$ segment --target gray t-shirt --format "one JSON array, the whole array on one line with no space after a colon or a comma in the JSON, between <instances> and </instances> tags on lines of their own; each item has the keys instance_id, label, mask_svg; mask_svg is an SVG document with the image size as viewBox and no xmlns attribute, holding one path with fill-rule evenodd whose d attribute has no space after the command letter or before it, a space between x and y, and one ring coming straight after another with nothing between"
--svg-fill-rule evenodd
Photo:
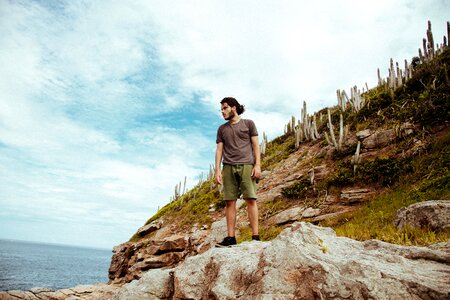
<instances>
[{"instance_id":1,"label":"gray t-shirt","mask_svg":"<svg viewBox=\"0 0 450 300\"><path fill-rule=\"evenodd\" d=\"M251 136L259 136L255 125L253 121L248 119L242 119L237 123L233 124L229 122L223 124L218 128L216 142L217 143L223 142L223 163L232 165L243 164L254 164L255 162L251 140Z\"/></svg>"}]
</instances>

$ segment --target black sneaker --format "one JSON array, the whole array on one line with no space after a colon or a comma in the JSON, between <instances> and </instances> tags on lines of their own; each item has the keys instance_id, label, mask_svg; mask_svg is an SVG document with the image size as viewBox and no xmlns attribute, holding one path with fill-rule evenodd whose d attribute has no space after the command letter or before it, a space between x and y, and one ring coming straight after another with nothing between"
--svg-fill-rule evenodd
<instances>
[{"instance_id":1,"label":"black sneaker","mask_svg":"<svg viewBox=\"0 0 450 300\"><path fill-rule=\"evenodd\" d=\"M260 239L259 235L252 235L252 240L259 241L260 241Z\"/></svg>"},{"instance_id":2,"label":"black sneaker","mask_svg":"<svg viewBox=\"0 0 450 300\"><path fill-rule=\"evenodd\" d=\"M215 246L218 247L228 247L237 244L236 239L235 237L225 237L222 242L216 244Z\"/></svg>"}]
</instances>

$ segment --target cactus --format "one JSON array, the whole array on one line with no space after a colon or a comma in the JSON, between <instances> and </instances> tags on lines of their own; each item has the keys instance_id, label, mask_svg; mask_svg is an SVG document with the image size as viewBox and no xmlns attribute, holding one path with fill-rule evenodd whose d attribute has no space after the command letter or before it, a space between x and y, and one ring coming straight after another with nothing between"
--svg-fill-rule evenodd
<instances>
[{"instance_id":1,"label":"cactus","mask_svg":"<svg viewBox=\"0 0 450 300\"><path fill-rule=\"evenodd\" d=\"M409 68L407 60L406 59L404 60L405 66L405 82L409 80L410 77L409 76L410 72L409 74Z\"/></svg>"},{"instance_id":2,"label":"cactus","mask_svg":"<svg viewBox=\"0 0 450 300\"><path fill-rule=\"evenodd\" d=\"M361 93L357 88L357 86L353 86L355 87L351 88L351 96L349 102L351 106L353 111L357 112L364 106L365 102L365 100Z\"/></svg>"},{"instance_id":3,"label":"cactus","mask_svg":"<svg viewBox=\"0 0 450 300\"><path fill-rule=\"evenodd\" d=\"M357 166L360 164L361 160L360 153L360 149L361 143L362 142L358 141L357 146L355 153L352 157L352 161L354 169L354 175L356 172Z\"/></svg>"},{"instance_id":4,"label":"cactus","mask_svg":"<svg viewBox=\"0 0 450 300\"><path fill-rule=\"evenodd\" d=\"M428 22L428 28L426 34L427 34L428 44L428 48L430 52L430 59L432 59L435 55L435 48L433 36L431 27L431 23L429 19Z\"/></svg>"},{"instance_id":5,"label":"cactus","mask_svg":"<svg viewBox=\"0 0 450 300\"><path fill-rule=\"evenodd\" d=\"M331 138L331 143L326 132L325 131L325 135L327 142L331 145L333 145L339 152L342 148L343 136L344 131L343 126L343 117L341 112L340 115L340 120L339 139L337 143L334 132L334 128L333 125L331 121L331 114L329 109L327 109L329 123L328 124L329 129Z\"/></svg>"},{"instance_id":6,"label":"cactus","mask_svg":"<svg viewBox=\"0 0 450 300\"><path fill-rule=\"evenodd\" d=\"M422 53L422 51L419 47L418 51L419 53L419 58L422 63L424 61L424 57Z\"/></svg>"},{"instance_id":7,"label":"cactus","mask_svg":"<svg viewBox=\"0 0 450 300\"><path fill-rule=\"evenodd\" d=\"M263 133L263 137L262 141L260 145L260 152L263 156L265 154L268 142L267 140L267 136L264 131Z\"/></svg>"},{"instance_id":8,"label":"cactus","mask_svg":"<svg viewBox=\"0 0 450 300\"><path fill-rule=\"evenodd\" d=\"M427 42L425 38L423 38L423 46L422 44L423 48L423 52L424 58L423 62L427 62L428 60L428 55Z\"/></svg>"},{"instance_id":9,"label":"cactus","mask_svg":"<svg viewBox=\"0 0 450 300\"><path fill-rule=\"evenodd\" d=\"M317 129L316 115L314 113L313 118L313 132L315 136L315 139L318 139L320 136Z\"/></svg>"},{"instance_id":10,"label":"cactus","mask_svg":"<svg viewBox=\"0 0 450 300\"><path fill-rule=\"evenodd\" d=\"M396 71L397 73L396 78L398 86L398 87L402 85L403 84L402 79L402 73L399 67L399 65L397 61L396 64Z\"/></svg>"},{"instance_id":11,"label":"cactus","mask_svg":"<svg viewBox=\"0 0 450 300\"><path fill-rule=\"evenodd\" d=\"M393 90L395 90L397 86L396 83L396 79L394 67L393 60L391 57L390 62L390 69L389 73L390 79L389 77L390 84L390 88Z\"/></svg>"},{"instance_id":12,"label":"cactus","mask_svg":"<svg viewBox=\"0 0 450 300\"><path fill-rule=\"evenodd\" d=\"M380 70L381 69L377 68L378 83L378 86L381 86L382 84L382 79L380 74Z\"/></svg>"},{"instance_id":13,"label":"cactus","mask_svg":"<svg viewBox=\"0 0 450 300\"><path fill-rule=\"evenodd\" d=\"M336 142L333 125L331 119L331 114L329 109L327 109L328 119L329 122L328 125L330 132L331 139L333 144L336 147L334 148L338 148L338 146Z\"/></svg>"}]
</instances>

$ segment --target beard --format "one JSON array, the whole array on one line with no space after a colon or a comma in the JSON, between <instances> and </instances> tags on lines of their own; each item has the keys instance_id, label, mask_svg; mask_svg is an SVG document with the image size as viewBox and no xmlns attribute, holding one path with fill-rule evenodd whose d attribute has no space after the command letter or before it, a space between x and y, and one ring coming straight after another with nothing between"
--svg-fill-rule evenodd
<instances>
[{"instance_id":1,"label":"beard","mask_svg":"<svg viewBox=\"0 0 450 300\"><path fill-rule=\"evenodd\" d=\"M230 120L236 116L236 115L232 110L229 115L227 115L229 116L224 119L228 121Z\"/></svg>"}]
</instances>

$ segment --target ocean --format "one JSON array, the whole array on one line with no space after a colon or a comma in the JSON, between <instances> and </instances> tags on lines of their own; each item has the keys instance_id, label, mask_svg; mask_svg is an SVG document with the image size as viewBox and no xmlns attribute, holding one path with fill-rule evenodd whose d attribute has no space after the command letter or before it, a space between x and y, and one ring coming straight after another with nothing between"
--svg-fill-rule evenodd
<instances>
[{"instance_id":1,"label":"ocean","mask_svg":"<svg viewBox=\"0 0 450 300\"><path fill-rule=\"evenodd\" d=\"M82 284L106 283L108 280L108 271L111 260L112 251L108 250L85 248L68 246L19 241L5 240L0 240L0 291L9 290L28 290L34 287L47 287L55 290L63 288L67 288Z\"/></svg>"}]
</instances>

